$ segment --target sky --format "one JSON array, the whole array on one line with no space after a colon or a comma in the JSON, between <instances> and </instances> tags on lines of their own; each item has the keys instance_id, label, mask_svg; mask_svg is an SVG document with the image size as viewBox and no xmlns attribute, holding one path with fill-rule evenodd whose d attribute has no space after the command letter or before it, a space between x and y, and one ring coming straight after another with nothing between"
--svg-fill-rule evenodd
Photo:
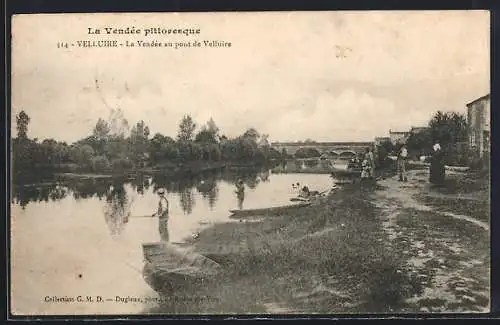
<instances>
[{"instance_id":1,"label":"sky","mask_svg":"<svg viewBox=\"0 0 500 325\"><path fill-rule=\"evenodd\" d=\"M131 125L142 119L152 130L175 138L182 115L190 114L199 126L212 118L226 136L233 137L252 127L268 135L271 141L295 141L309 139L320 141L370 141L377 136L387 136L390 130L406 130L413 126L425 125L436 110L466 112L465 104L490 92L490 21L488 11L417 11L365 12L176 13L134 14L51 14L14 16L12 26L12 129L15 136L15 115L23 110L31 117L27 136L40 139L51 138L62 141L72 142L90 135L99 117L109 119L111 110L120 108ZM200 48L79 48L76 43L81 40L153 41L166 42L202 42ZM199 35L88 35L88 27L102 30L106 27L122 28L133 27L140 28L200 28ZM204 48L203 40L231 42L231 47ZM75 43L67 49L57 47L57 42Z\"/></svg>"}]
</instances>

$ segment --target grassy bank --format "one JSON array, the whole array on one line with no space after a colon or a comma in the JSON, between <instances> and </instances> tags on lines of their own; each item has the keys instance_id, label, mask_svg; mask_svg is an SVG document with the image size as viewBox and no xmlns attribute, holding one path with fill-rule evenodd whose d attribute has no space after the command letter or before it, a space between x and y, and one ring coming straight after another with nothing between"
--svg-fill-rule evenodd
<instances>
[{"instance_id":1,"label":"grassy bank","mask_svg":"<svg viewBox=\"0 0 500 325\"><path fill-rule=\"evenodd\" d=\"M211 258L224 266L227 271L219 280L207 284L193 292L175 292L179 295L213 296L216 301L203 301L197 304L185 303L165 304L150 312L264 313L283 312L312 312L316 313L349 312L389 312L399 307L404 297L412 291L413 286L409 278L402 273L403 261L393 254L385 245L386 240L377 217L377 212L366 198L374 188L363 189L356 184L332 194L318 205L298 210L292 214L266 218L261 222L239 222L218 224L200 233L199 237L191 242L194 250Z\"/></svg>"},{"instance_id":2,"label":"grassy bank","mask_svg":"<svg viewBox=\"0 0 500 325\"><path fill-rule=\"evenodd\" d=\"M485 230L474 223L443 212L468 214L471 218L484 219L487 209L484 178L474 179L473 174L449 176L444 188L436 189L427 184L428 172L424 170L409 171L409 183L398 182L392 171L381 173L379 184L350 184L334 192L315 205L277 216L267 216L251 222L240 220L229 223L220 223L202 231L197 239L192 239L187 243L189 247L221 264L225 270L217 280L172 292L167 296L208 297L212 299L192 303L192 299L175 300L145 311L147 313L386 313L395 312L478 312L488 308L489 252L489 238Z\"/></svg>"}]
</instances>

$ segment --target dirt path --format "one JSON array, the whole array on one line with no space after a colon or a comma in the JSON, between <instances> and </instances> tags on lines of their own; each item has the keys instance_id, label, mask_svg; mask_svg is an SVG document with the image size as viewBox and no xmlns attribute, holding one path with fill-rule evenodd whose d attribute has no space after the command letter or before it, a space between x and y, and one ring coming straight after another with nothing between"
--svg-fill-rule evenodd
<instances>
[{"instance_id":1,"label":"dirt path","mask_svg":"<svg viewBox=\"0 0 500 325\"><path fill-rule=\"evenodd\" d=\"M489 245L490 241L489 224L478 219L473 215L465 215L457 212L453 201L458 195L443 194L433 191L429 186L427 180L428 175L426 171L411 171L407 183L398 182L397 177L381 180L378 184L383 188L372 195L372 203L381 210L382 225L389 238L387 245L393 247L395 253L400 254L407 260L406 269L399 272L405 272L413 279L416 285L413 296L405 300L404 312L485 312L489 311L489 290L490 266ZM417 199L423 194L441 199L439 207L428 205ZM471 195L471 202L478 200Z\"/></svg>"}]
</instances>

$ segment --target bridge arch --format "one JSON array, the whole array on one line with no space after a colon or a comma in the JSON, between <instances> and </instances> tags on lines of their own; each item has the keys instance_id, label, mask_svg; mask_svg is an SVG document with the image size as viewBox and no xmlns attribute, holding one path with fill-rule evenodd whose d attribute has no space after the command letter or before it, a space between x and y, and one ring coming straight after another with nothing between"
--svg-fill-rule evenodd
<instances>
[{"instance_id":1,"label":"bridge arch","mask_svg":"<svg viewBox=\"0 0 500 325\"><path fill-rule=\"evenodd\" d=\"M347 150L340 152L338 156L340 157L347 158L352 158L356 156L358 154L354 151L350 150Z\"/></svg>"}]
</instances>

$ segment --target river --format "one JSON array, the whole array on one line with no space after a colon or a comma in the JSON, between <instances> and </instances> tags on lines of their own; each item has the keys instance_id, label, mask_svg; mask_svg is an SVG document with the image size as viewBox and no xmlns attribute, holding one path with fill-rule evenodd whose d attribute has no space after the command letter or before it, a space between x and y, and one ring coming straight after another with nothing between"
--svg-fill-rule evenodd
<instances>
[{"instance_id":1,"label":"river","mask_svg":"<svg viewBox=\"0 0 500 325\"><path fill-rule=\"evenodd\" d=\"M129 297L153 297L158 296L145 282L142 276L143 259L141 243L160 241L157 219L141 217L155 213L158 202L156 191L160 186L166 188L170 207L169 234L171 242L181 242L201 229L217 222L229 222L229 209L246 208L257 208L290 204L290 198L298 194L292 184L308 185L311 190L323 191L331 188L332 180L328 174L316 174L304 173L303 164L299 164L302 173L292 172L294 167L259 171L228 171L208 174L178 181L167 180L160 175L139 175L135 179L124 182L89 180L60 184L49 182L39 186L16 185L11 205L11 309L14 314L138 314L144 309L144 305L118 299ZM240 177L245 183L245 195L242 201L237 198L234 184ZM95 302L100 295L104 301L98 303L79 303L79 296L85 301L89 295Z\"/></svg>"}]
</instances>

